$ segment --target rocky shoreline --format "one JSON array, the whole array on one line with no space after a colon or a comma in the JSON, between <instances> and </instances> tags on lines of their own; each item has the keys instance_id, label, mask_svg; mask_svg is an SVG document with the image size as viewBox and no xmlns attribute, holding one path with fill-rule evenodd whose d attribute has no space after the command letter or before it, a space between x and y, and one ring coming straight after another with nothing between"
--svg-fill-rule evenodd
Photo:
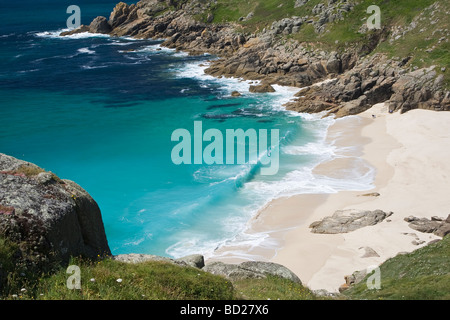
<instances>
[{"instance_id":1,"label":"rocky shoreline","mask_svg":"<svg viewBox=\"0 0 450 320\"><path fill-rule=\"evenodd\" d=\"M193 55L207 53L219 56L220 59L212 61L210 66L204 72L217 77L233 77L251 80L260 80L266 85L275 84L302 88L297 95L297 99L285 106L290 110L309 113L326 112L339 117L361 113L377 103L388 102L390 110L404 112L417 108L441 111L450 111L450 91L443 86L443 76L437 74L434 66L415 70L407 64L411 57L389 59L381 54L369 55L381 41L390 41L387 30L380 30L369 34L367 43L359 47L350 47L344 52L327 52L315 48L309 43L302 43L285 37L296 32L305 24L312 24L318 33L322 32L326 24L342 18L343 13L353 10L352 1L329 1L328 7L323 5L317 5L312 12L317 16L293 17L274 22L271 27L251 34L239 32L239 25L235 23L211 23L214 18L210 13L203 22L196 17L210 10L211 2L163 0L141 0L136 4L128 5L120 1L111 13L109 19L101 16L94 19L91 24L71 31L60 33L64 36L84 32L108 34L112 36L129 36L142 39L165 39L162 46L188 52ZM320 86L310 86L327 79L331 80ZM296 6L300 6L308 1L297 1ZM361 32L367 32L362 25Z\"/></svg>"}]
</instances>

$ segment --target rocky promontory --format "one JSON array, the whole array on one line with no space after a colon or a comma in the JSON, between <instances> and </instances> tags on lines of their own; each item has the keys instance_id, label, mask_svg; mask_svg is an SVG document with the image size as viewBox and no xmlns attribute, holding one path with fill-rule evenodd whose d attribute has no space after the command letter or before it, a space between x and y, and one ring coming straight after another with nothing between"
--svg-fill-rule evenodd
<instances>
[{"instance_id":1,"label":"rocky promontory","mask_svg":"<svg viewBox=\"0 0 450 320\"><path fill-rule=\"evenodd\" d=\"M438 1L421 13L403 31L397 26L387 26L370 32L364 22L355 32L364 36L360 42L340 49L327 50L317 45L321 42L303 41L294 35L312 26L317 39L330 32L337 22L345 20L358 4L349 0L329 1L315 5L308 15L301 10L310 5L308 1L296 1L293 10L299 14L275 21L261 30L257 23L254 31L244 31L247 24L256 18L253 11L235 21L220 21L215 15L218 4L214 1L184 0L142 0L134 4L118 3L108 18L101 16L94 19L91 24L62 34L62 36L82 32L102 33L114 36L130 36L142 39L166 39L161 45L195 54L211 53L221 58L212 62L206 73L216 76L235 77L254 80L263 80L268 84L277 84L303 88L297 95L297 99L287 104L288 109L300 112L316 113L325 111L338 117L361 113L377 103L388 102L391 113L398 110L402 112L418 108L440 111L450 110L450 92L442 74L446 69L433 66L418 68L409 64L413 56L391 57L381 53L371 54L382 43L393 43L414 33L422 21L426 21L425 13L430 12L434 18L437 12L444 10ZM436 29L433 33L448 35L448 29ZM448 42L448 37L439 38L439 43ZM329 79L319 87L311 85ZM435 18L430 22L436 26L440 20ZM433 47L426 51L432 52Z\"/></svg>"},{"instance_id":2,"label":"rocky promontory","mask_svg":"<svg viewBox=\"0 0 450 320\"><path fill-rule=\"evenodd\" d=\"M18 264L30 269L44 269L54 262L67 262L71 256L84 256L90 258L104 257L111 254L106 237L100 210L96 202L86 191L73 181L61 179L54 174L43 169L31 163L0 153L0 236L18 245L15 256Z\"/></svg>"}]
</instances>

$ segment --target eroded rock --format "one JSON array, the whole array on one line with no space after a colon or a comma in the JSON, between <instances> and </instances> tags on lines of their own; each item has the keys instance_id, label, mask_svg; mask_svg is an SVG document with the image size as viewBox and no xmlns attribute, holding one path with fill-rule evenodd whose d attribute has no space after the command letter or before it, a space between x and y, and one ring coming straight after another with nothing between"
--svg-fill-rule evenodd
<instances>
[{"instance_id":1,"label":"eroded rock","mask_svg":"<svg viewBox=\"0 0 450 320\"><path fill-rule=\"evenodd\" d=\"M35 165L4 154L0 154L0 207L12 209L0 214L0 234L16 243L20 243L21 259L29 263L42 266L51 261L67 261L72 256L84 256L90 258L95 258L111 254L107 241L100 210L97 204L87 192L73 181L60 179L55 175Z\"/></svg>"},{"instance_id":2,"label":"eroded rock","mask_svg":"<svg viewBox=\"0 0 450 320\"><path fill-rule=\"evenodd\" d=\"M267 275L272 275L288 279L297 283L301 283L300 279L291 271L287 268L281 265L271 262L253 261L249 261L238 264L228 264L221 262L213 262L206 265L203 270L210 273L223 276L231 280L239 280L243 279L256 278L258 279L267 277Z\"/></svg>"},{"instance_id":3,"label":"eroded rock","mask_svg":"<svg viewBox=\"0 0 450 320\"><path fill-rule=\"evenodd\" d=\"M394 213L391 212L387 213L381 210L373 210L375 211L350 209L348 210L337 210L332 216L326 217L323 220L314 222L310 226L311 232L316 233L330 234L345 233L353 231L363 227L375 225Z\"/></svg>"},{"instance_id":4,"label":"eroded rock","mask_svg":"<svg viewBox=\"0 0 450 320\"><path fill-rule=\"evenodd\" d=\"M438 236L443 237L450 233L450 214L446 219L438 217L433 217L430 219L411 216L404 218L405 221L409 223L409 227L420 232L427 233L432 233Z\"/></svg>"}]
</instances>

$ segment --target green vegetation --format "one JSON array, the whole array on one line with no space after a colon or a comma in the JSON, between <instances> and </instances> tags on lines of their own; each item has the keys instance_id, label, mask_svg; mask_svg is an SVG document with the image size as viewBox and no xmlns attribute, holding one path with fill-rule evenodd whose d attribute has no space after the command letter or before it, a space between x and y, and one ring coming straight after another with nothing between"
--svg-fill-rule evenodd
<instances>
[{"instance_id":1,"label":"green vegetation","mask_svg":"<svg viewBox=\"0 0 450 320\"><path fill-rule=\"evenodd\" d=\"M265 279L248 279L237 281L233 283L236 291L243 299L258 300L265 300L269 299L274 300L312 300L317 298L309 289L300 284L295 283L289 280L273 276L269 276Z\"/></svg>"},{"instance_id":2,"label":"green vegetation","mask_svg":"<svg viewBox=\"0 0 450 320\"><path fill-rule=\"evenodd\" d=\"M345 296L351 299L371 299L420 300L437 299L450 300L450 236L446 236L442 241L426 246L408 254L402 254L388 260L380 266L381 282L381 288L378 290L369 290L366 285L367 278L344 292Z\"/></svg>"},{"instance_id":3,"label":"green vegetation","mask_svg":"<svg viewBox=\"0 0 450 320\"><path fill-rule=\"evenodd\" d=\"M55 299L84 300L140 300L144 299L173 300L183 300L194 299L199 300L210 299L214 300L223 299L227 300L235 298L232 284L223 278L206 273L194 268L182 267L163 262L148 262L136 264L129 264L110 259L106 259L95 262L89 262L78 259L74 259L70 264L79 266L81 275L81 290L67 288L67 280L70 275L66 273L66 269L62 269L53 276L41 279L33 291L34 295L27 298L51 300Z\"/></svg>"},{"instance_id":4,"label":"green vegetation","mask_svg":"<svg viewBox=\"0 0 450 320\"><path fill-rule=\"evenodd\" d=\"M254 300L281 299L309 300L314 299L314 295L306 288L291 281L273 276L266 279L250 279L231 282L223 277L204 272L195 268L178 266L167 262L147 262L136 264L130 264L109 259L104 259L96 261L88 261L81 259L72 259L70 264L80 266L81 282L81 289L67 289L67 280L72 274L66 273L66 268L61 268L55 273L43 276L33 281L18 281L19 275L15 274L13 266L5 264L3 268L10 270L9 283L1 287L0 296L4 299L43 300L184 300L233 300L250 299ZM5 250L4 246L0 254L0 261L10 261L11 250Z\"/></svg>"},{"instance_id":5,"label":"green vegetation","mask_svg":"<svg viewBox=\"0 0 450 320\"><path fill-rule=\"evenodd\" d=\"M229 22L238 22L241 17L246 17L249 13L253 12L253 17L246 21L240 22L246 31L262 30L264 27L268 27L274 21L291 16L296 14L294 7L295 0L288 0L284 1L274 0L250 1L229 0L218 0L216 5L213 6L211 10L214 15L214 20L212 21L216 23Z\"/></svg>"},{"instance_id":6,"label":"green vegetation","mask_svg":"<svg viewBox=\"0 0 450 320\"><path fill-rule=\"evenodd\" d=\"M36 166L28 165L21 165L16 169L9 172L8 173L8 174L15 175L22 175L28 177L32 177L37 175L42 172L45 172L45 170L40 168Z\"/></svg>"},{"instance_id":7,"label":"green vegetation","mask_svg":"<svg viewBox=\"0 0 450 320\"><path fill-rule=\"evenodd\" d=\"M55 273L38 275L24 274L22 268L17 269L13 262L17 246L0 238L0 299L47 300L138 300L146 299L155 300L245 300L311 300L320 298L304 286L279 277L269 276L265 279L248 279L231 282L223 277L207 273L195 268L178 266L170 263L154 261L136 264L130 264L113 260L108 258L92 261L76 258L69 263L80 267L81 289L67 289L67 280L73 274L68 274L65 267L60 267ZM450 237L446 236L442 241L427 246L408 254L399 255L387 261L380 266L381 282L381 290L369 290L366 284L367 278L345 291L338 299L396 299L414 300L435 299L450 299Z\"/></svg>"}]
</instances>

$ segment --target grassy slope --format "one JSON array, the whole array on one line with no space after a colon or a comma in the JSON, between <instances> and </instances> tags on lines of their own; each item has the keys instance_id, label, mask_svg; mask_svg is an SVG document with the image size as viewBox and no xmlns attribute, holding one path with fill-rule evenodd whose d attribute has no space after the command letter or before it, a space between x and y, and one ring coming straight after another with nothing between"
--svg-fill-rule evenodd
<instances>
[{"instance_id":1,"label":"grassy slope","mask_svg":"<svg viewBox=\"0 0 450 320\"><path fill-rule=\"evenodd\" d=\"M129 264L107 259L94 262L73 259L70 263L81 267L81 290L69 290L66 285L69 275L64 267L51 276L41 276L34 280L24 280L14 272L14 266L6 262L11 261L11 250L15 246L9 246L6 242L0 241L0 264L10 269L9 286L2 288L0 296L4 299L75 300L101 299L106 300L139 300L143 299L168 300L192 299L197 300L239 300L243 299L256 300L309 300L318 298L306 287L278 277L269 277L265 279L250 279L231 282L223 277L210 274L194 268L183 267L161 262L149 262L138 264ZM434 299L450 299L450 236L446 236L442 241L419 249L411 253L397 256L388 260L380 266L381 282L381 290L368 290L366 283L366 279L344 292L344 296L337 299L404 299L411 300ZM26 288L25 292L20 290Z\"/></svg>"},{"instance_id":2,"label":"grassy slope","mask_svg":"<svg viewBox=\"0 0 450 320\"><path fill-rule=\"evenodd\" d=\"M94 262L74 258L69 264L79 266L81 277L81 290L67 288L67 280L72 274L66 273L66 268L60 268L54 273L50 275L21 275L23 270L18 270L11 262L16 246L0 239L0 263L3 267L3 275L8 274L6 284L0 285L0 299L41 300L174 300L265 300L269 299L296 300L308 300L316 298L311 291L301 285L282 278L271 276L266 279L250 279L231 282L223 277L204 272L198 269L189 267L183 267L163 262L148 262L136 264L129 264L109 259L105 259Z\"/></svg>"},{"instance_id":3,"label":"grassy slope","mask_svg":"<svg viewBox=\"0 0 450 320\"><path fill-rule=\"evenodd\" d=\"M368 290L366 283L367 278L343 293L350 299L377 299L414 300L439 299L450 300L450 236L446 236L442 241L419 249L411 253L397 256L386 261L380 266L381 286L380 290Z\"/></svg>"}]
</instances>

